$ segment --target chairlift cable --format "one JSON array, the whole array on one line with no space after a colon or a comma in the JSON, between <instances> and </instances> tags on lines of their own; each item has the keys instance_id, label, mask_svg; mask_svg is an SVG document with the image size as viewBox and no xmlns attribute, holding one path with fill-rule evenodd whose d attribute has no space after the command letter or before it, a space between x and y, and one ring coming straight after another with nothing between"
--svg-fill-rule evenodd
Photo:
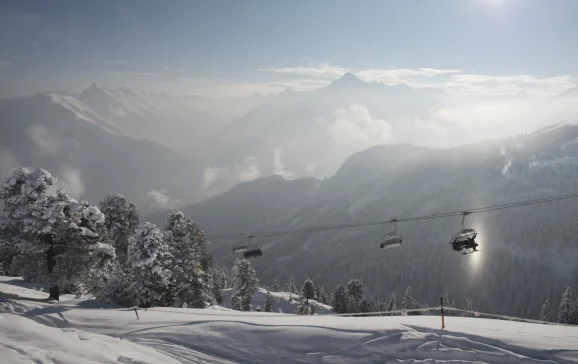
<instances>
[{"instance_id":1,"label":"chairlift cable","mask_svg":"<svg viewBox=\"0 0 578 364\"><path fill-rule=\"evenodd\" d=\"M250 234L245 233L231 234L210 234L204 235L208 238L217 239L238 239L246 237L252 238L255 237L265 237L324 231L364 227L389 224L394 222L409 222L457 216L462 215L466 212L470 214L489 212L510 208L514 208L537 204L547 202L559 201L578 197L578 193L565 195L510 203L468 209L464 209L441 213L404 218L400 218L387 220L361 223L326 226L305 228L299 229L264 232L254 232Z\"/></svg>"}]
</instances>

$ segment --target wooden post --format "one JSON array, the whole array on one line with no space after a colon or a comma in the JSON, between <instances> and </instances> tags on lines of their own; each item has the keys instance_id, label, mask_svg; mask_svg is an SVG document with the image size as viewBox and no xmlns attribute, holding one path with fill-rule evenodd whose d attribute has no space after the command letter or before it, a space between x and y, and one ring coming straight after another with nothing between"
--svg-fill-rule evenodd
<instances>
[{"instance_id":1,"label":"wooden post","mask_svg":"<svg viewBox=\"0 0 578 364\"><path fill-rule=\"evenodd\" d=\"M138 314L137 309L138 308L134 307L133 308L137 317L137 321L138 320L140 319Z\"/></svg>"},{"instance_id":2,"label":"wooden post","mask_svg":"<svg viewBox=\"0 0 578 364\"><path fill-rule=\"evenodd\" d=\"M445 327L444 318L444 311L443 298L444 297L440 296L441 315L442 327L442 331Z\"/></svg>"}]
</instances>

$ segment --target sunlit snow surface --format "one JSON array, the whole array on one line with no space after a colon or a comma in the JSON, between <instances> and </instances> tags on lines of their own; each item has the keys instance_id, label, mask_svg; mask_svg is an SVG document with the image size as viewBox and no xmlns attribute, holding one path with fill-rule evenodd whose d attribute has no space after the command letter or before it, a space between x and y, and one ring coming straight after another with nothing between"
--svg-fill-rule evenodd
<instances>
[{"instance_id":1,"label":"sunlit snow surface","mask_svg":"<svg viewBox=\"0 0 578 364\"><path fill-rule=\"evenodd\" d=\"M169 308L139 311L140 320L136 320L134 311L91 300L76 300L71 296L64 295L60 302L51 304L44 301L47 295L34 285L11 278L0 277L0 362L5 363L121 363L127 364L182 363L386 363L396 362L413 363L561 363L578 362L578 327L534 324L476 318L445 317L446 330L440 331L440 317L432 316L359 317L305 316L259 313L241 313L217 306L204 310ZM291 307L285 293L274 296L276 305L286 311ZM259 301L265 292L261 290L257 294Z\"/></svg>"}]
</instances>

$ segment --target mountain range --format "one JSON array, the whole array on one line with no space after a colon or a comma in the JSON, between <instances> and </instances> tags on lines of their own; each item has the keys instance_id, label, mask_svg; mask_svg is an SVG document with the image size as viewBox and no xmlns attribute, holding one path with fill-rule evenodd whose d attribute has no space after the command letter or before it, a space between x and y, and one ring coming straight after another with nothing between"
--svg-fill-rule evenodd
<instances>
[{"instance_id":1,"label":"mountain range","mask_svg":"<svg viewBox=\"0 0 578 364\"><path fill-rule=\"evenodd\" d=\"M488 141L443 149L433 149L405 144L373 147L350 156L332 177L291 179L281 176L272 176L241 184L227 192L197 204L185 207L181 210L198 222L212 242L212 250L220 264L230 264L235 258L232 247L253 233L308 229L415 217L574 193L578 193L578 125L558 124L516 137ZM379 249L380 238L392 228L391 224L254 237L250 243L260 245L265 256L253 263L265 285L275 279L282 281L293 274L298 281L308 277L330 289L352 278L361 278L367 293L383 299L393 292L399 297L409 284L422 303L435 304L442 294L459 303L470 297L478 309L488 312L536 316L545 298L555 303L566 286L578 284L578 247L575 243L578 227L575 222L578 211L578 201L574 199L469 215L465 225L477 229L481 252L464 256L451 250L449 239L460 228L461 216L400 223L398 228L405 240L399 249ZM147 218L158 224L164 224L164 214L154 214ZM238 238L224 238L230 234Z\"/></svg>"}]
</instances>

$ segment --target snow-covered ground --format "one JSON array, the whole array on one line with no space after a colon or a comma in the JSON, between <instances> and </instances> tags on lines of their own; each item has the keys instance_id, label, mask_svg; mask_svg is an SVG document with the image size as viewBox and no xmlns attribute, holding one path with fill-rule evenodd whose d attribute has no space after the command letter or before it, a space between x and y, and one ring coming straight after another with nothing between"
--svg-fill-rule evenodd
<instances>
[{"instance_id":1,"label":"snow-covered ground","mask_svg":"<svg viewBox=\"0 0 578 364\"><path fill-rule=\"evenodd\" d=\"M238 312L217 306L205 310L170 308L158 308L139 311L139 321L132 310L105 304L98 301L76 300L70 296L63 296L59 303L49 303L43 300L48 296L38 287L12 278L0 277L0 363L122 363L126 364L183 363L420 363L561 363L578 362L578 327L534 324L476 318L446 317L446 330L440 330L440 317L433 316L351 317L336 317L327 315L307 316L274 313ZM278 294L282 302L278 305L288 304L283 298L285 294ZM264 295L263 290L255 295Z\"/></svg>"}]
</instances>

